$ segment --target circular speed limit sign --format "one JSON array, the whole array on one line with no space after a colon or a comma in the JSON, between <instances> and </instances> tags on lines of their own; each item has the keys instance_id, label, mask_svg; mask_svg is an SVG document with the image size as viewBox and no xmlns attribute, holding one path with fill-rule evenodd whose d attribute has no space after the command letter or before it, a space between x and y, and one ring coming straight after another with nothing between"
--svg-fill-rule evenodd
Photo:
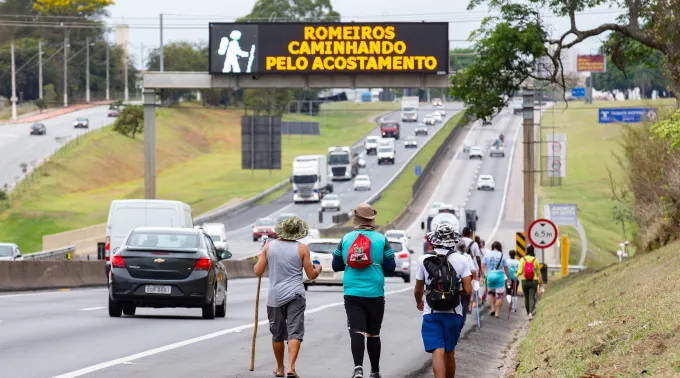
<instances>
[{"instance_id":1,"label":"circular speed limit sign","mask_svg":"<svg viewBox=\"0 0 680 378\"><path fill-rule=\"evenodd\" d=\"M528 230L528 238L530 243L536 248L547 248L551 246L556 242L558 235L558 231L556 225L551 221L547 219L538 219L531 224Z\"/></svg>"}]
</instances>

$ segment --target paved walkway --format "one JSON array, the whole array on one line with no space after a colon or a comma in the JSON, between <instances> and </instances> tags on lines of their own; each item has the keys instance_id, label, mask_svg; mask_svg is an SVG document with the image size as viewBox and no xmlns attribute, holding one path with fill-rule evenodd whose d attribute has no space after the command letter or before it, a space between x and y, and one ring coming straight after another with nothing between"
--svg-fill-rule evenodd
<instances>
[{"instance_id":1,"label":"paved walkway","mask_svg":"<svg viewBox=\"0 0 680 378\"><path fill-rule=\"evenodd\" d=\"M37 111L24 114L18 116L16 121L10 120L4 121L0 121L0 126L12 124L27 123L39 122L48 119L80 110L97 106L112 104L115 101L99 101L86 104L78 104L63 108L52 108L41 112Z\"/></svg>"}]
</instances>

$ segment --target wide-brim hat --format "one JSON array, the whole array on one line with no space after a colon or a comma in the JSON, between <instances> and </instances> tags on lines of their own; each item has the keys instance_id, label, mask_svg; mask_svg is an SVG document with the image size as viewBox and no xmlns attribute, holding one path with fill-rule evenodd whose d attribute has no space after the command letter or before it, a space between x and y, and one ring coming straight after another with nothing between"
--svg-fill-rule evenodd
<instances>
[{"instance_id":1,"label":"wide-brim hat","mask_svg":"<svg viewBox=\"0 0 680 378\"><path fill-rule=\"evenodd\" d=\"M458 236L453 229L450 224L446 223L442 223L438 225L436 230L431 232L426 235L430 243L435 247L454 248L460 240Z\"/></svg>"},{"instance_id":2,"label":"wide-brim hat","mask_svg":"<svg viewBox=\"0 0 680 378\"><path fill-rule=\"evenodd\" d=\"M364 203L356 206L353 211L353 225L356 227L368 226L372 227L375 226L375 218L377 215L377 211L369 204Z\"/></svg>"},{"instance_id":3,"label":"wide-brim hat","mask_svg":"<svg viewBox=\"0 0 680 378\"><path fill-rule=\"evenodd\" d=\"M307 236L309 228L306 222L302 220L297 217L291 217L283 220L276 225L274 230L278 238L289 240L298 240L303 238Z\"/></svg>"}]
</instances>

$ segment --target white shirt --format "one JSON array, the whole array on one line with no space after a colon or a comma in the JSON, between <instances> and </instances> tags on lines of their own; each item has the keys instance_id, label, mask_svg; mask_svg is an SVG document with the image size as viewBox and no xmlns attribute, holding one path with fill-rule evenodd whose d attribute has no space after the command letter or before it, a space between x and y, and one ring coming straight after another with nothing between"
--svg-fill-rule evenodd
<instances>
[{"instance_id":1,"label":"white shirt","mask_svg":"<svg viewBox=\"0 0 680 378\"><path fill-rule=\"evenodd\" d=\"M447 258L452 267L456 272L458 276L458 280L462 282L462 278L471 276L468 260L462 255L460 253L454 252ZM420 257L418 261L418 268L416 274L416 280L425 281L426 286L430 280L427 272L424 267L423 263L427 258L432 257L432 255L426 254ZM432 313L431 307L430 309L425 298L423 298L424 304L424 308L423 315ZM446 255L450 250L436 248L434 253ZM460 304L455 308L455 313L462 316L463 312L462 305ZM454 311L433 311L436 313L453 313Z\"/></svg>"},{"instance_id":2,"label":"white shirt","mask_svg":"<svg viewBox=\"0 0 680 378\"><path fill-rule=\"evenodd\" d=\"M471 272L474 273L478 272L479 270L477 266L476 261L468 254L459 252L457 253L465 257L467 261Z\"/></svg>"},{"instance_id":3,"label":"white shirt","mask_svg":"<svg viewBox=\"0 0 680 378\"><path fill-rule=\"evenodd\" d=\"M483 255L477 243L474 243L470 248L473 257L479 257L481 261L483 257ZM462 237L461 240L465 243L466 247L467 248L473 241L473 239L466 237Z\"/></svg>"}]
</instances>

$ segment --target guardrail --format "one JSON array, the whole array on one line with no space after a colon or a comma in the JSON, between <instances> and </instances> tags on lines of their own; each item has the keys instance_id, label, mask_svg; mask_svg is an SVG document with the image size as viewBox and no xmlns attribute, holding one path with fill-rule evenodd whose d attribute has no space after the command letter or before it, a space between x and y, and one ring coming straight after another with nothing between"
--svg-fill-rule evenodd
<instances>
[{"instance_id":1,"label":"guardrail","mask_svg":"<svg viewBox=\"0 0 680 378\"><path fill-rule=\"evenodd\" d=\"M65 247L29 254L23 255L23 260L67 260L70 254L74 253L76 249L76 245L71 245Z\"/></svg>"}]
</instances>

